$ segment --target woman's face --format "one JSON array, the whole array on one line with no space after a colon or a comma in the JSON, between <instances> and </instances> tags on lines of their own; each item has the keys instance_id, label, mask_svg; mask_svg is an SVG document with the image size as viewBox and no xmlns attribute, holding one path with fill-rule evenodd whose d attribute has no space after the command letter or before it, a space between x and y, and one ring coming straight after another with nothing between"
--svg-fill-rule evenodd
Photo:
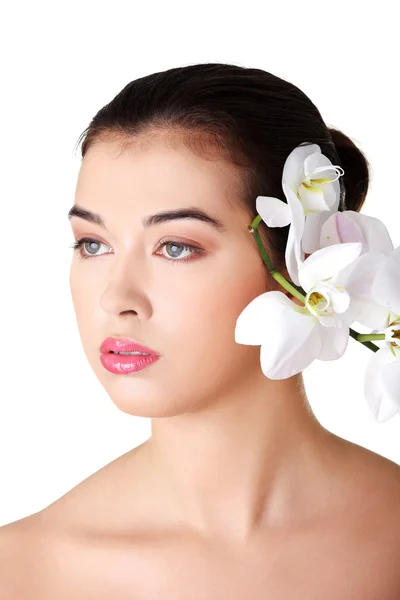
<instances>
[{"instance_id":1,"label":"woman's face","mask_svg":"<svg viewBox=\"0 0 400 600\"><path fill-rule=\"evenodd\" d=\"M242 208L231 208L238 188L236 168L222 161L201 159L185 148L174 149L159 139L146 148L132 147L120 153L118 142L102 142L90 147L82 162L77 183L75 204L102 217L105 227L74 216L70 220L75 240L86 237L98 243L85 242L73 255L70 273L70 285L83 349L94 372L117 407L124 412L137 416L164 417L198 410L230 394L260 373L260 346L244 346L234 341L236 319L251 300L267 290L264 265L256 243L246 227L252 219ZM106 337L127 337L156 351L161 355L157 361L142 370L127 374L115 374L107 370L100 360L100 345ZM145 227L141 220L161 212L195 207L222 223L225 231L219 231L208 223L195 219L174 220ZM174 242L162 247L162 241Z\"/></svg>"}]
</instances>

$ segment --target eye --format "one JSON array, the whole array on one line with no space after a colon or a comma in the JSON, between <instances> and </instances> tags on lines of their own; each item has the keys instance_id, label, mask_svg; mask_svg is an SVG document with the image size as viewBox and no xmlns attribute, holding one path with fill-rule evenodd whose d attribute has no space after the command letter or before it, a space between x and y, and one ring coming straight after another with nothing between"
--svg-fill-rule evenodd
<instances>
[{"instance_id":1,"label":"eye","mask_svg":"<svg viewBox=\"0 0 400 600\"><path fill-rule=\"evenodd\" d=\"M157 250L171 247L171 250L176 260L169 258L165 258L170 262L188 262L192 260L192 255L197 254L202 255L203 251L199 248L190 244L185 244L172 240L167 240L162 242L158 245ZM184 258L176 258L177 251L180 255L179 248L189 249L190 251L188 256ZM160 255L164 258L166 256Z\"/></svg>"},{"instance_id":2,"label":"eye","mask_svg":"<svg viewBox=\"0 0 400 600\"><path fill-rule=\"evenodd\" d=\"M196 246L189 244L180 243L173 240L165 240L167 241L160 242L157 248L157 251L166 247L171 248L174 258L167 258L162 254L158 254L170 262L189 262L192 258L193 254L203 255L203 250ZM71 246L75 251L79 253L79 257L84 260L98 256L100 255L96 253L97 247L104 246L109 247L109 246L91 238L84 237L79 239L73 244ZM177 257L177 253L180 254L179 248L189 249L189 255L184 258ZM90 248L93 252L88 254L85 245L90 244ZM106 252L101 254L108 254Z\"/></svg>"},{"instance_id":3,"label":"eye","mask_svg":"<svg viewBox=\"0 0 400 600\"><path fill-rule=\"evenodd\" d=\"M96 254L87 254L82 251L83 244L90 244L91 250L95 251L97 249L92 246L108 246L96 240L89 238L84 237L79 239L73 244L70 247L74 249L74 251L78 253L80 258L83 259L91 258L98 255Z\"/></svg>"}]
</instances>

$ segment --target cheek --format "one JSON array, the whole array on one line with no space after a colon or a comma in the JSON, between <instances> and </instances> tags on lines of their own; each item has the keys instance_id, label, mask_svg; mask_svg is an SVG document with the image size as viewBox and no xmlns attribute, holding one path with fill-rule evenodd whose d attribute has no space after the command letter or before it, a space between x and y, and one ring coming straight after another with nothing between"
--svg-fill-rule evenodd
<instances>
[{"instance_id":1,"label":"cheek","mask_svg":"<svg viewBox=\"0 0 400 600\"><path fill-rule=\"evenodd\" d=\"M233 338L237 319L245 307L257 296L267 291L267 282L265 270L255 261L239 264L237 260L235 267L231 264L224 269L219 269L217 277L210 277L210 271L199 279L190 287L186 284L176 288L174 295L170 295L168 306L164 305L164 324L166 323L173 340L179 330L180 344L184 339L185 348L190 348L196 346L197 350L202 346L204 352L210 352L221 347L238 346Z\"/></svg>"},{"instance_id":2,"label":"cheek","mask_svg":"<svg viewBox=\"0 0 400 600\"><path fill-rule=\"evenodd\" d=\"M77 276L76 270L73 265L71 265L70 272L69 282L72 300L75 308L76 308L79 301L81 286L79 279Z\"/></svg>"},{"instance_id":3,"label":"cheek","mask_svg":"<svg viewBox=\"0 0 400 600\"><path fill-rule=\"evenodd\" d=\"M92 320L95 309L98 305L99 301L99 295L98 291L100 288L98 283L94 277L86 269L86 272L79 269L79 265L72 265L70 271L70 276L69 280L71 296L76 316L80 325L88 324Z\"/></svg>"},{"instance_id":4,"label":"cheek","mask_svg":"<svg viewBox=\"0 0 400 600\"><path fill-rule=\"evenodd\" d=\"M203 311L208 319L216 323L222 321L235 324L239 315L243 310L254 298L268 290L266 272L259 261L251 260L237 260L223 271L223 275L214 284L212 294L209 289L207 295L208 300L203 301Z\"/></svg>"}]
</instances>

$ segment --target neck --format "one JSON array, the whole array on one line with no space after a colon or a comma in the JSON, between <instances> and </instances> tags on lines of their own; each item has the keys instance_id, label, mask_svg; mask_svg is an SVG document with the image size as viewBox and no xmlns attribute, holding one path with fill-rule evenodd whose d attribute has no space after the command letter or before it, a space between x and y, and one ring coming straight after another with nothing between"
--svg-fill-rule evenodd
<instances>
[{"instance_id":1,"label":"neck","mask_svg":"<svg viewBox=\"0 0 400 600\"><path fill-rule=\"evenodd\" d=\"M240 388L236 387L206 406L173 417L152 419L152 435L148 442L152 473L157 483L158 497L162 499L164 514L174 521L202 535L242 541L267 527L303 519L310 508L310 499L317 497L318 477L323 477L327 469L327 452L321 452L321 448L335 437L322 427L313 415L306 397L301 375L284 380L269 380L261 372Z\"/></svg>"}]
</instances>

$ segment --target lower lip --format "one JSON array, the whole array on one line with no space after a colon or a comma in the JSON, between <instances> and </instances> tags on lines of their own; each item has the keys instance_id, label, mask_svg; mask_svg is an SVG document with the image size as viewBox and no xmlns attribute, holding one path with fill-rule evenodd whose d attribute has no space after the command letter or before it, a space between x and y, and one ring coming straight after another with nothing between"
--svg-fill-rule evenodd
<instances>
[{"instance_id":1,"label":"lower lip","mask_svg":"<svg viewBox=\"0 0 400 600\"><path fill-rule=\"evenodd\" d=\"M103 366L109 371L116 374L127 374L133 372L139 371L149 366L158 360L159 356L153 355L144 356L134 355L133 356L121 355L110 353L102 353L100 359Z\"/></svg>"}]
</instances>

